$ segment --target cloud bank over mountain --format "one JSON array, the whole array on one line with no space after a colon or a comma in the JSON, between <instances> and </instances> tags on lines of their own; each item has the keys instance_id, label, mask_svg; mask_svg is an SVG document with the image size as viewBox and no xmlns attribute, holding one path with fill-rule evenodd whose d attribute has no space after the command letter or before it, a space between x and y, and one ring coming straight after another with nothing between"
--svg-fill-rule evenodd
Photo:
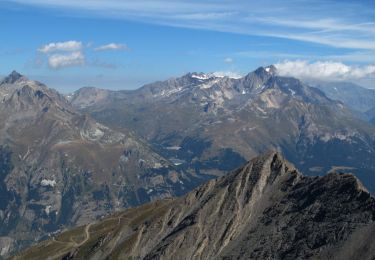
<instances>
[{"instance_id":1,"label":"cloud bank over mountain","mask_svg":"<svg viewBox=\"0 0 375 260\"><path fill-rule=\"evenodd\" d=\"M307 79L340 80L352 80L375 77L375 65L351 66L340 62L330 61L320 61L310 62L306 60L286 60L279 63L275 64L279 74L285 76L290 76L294 77Z\"/></svg>"}]
</instances>

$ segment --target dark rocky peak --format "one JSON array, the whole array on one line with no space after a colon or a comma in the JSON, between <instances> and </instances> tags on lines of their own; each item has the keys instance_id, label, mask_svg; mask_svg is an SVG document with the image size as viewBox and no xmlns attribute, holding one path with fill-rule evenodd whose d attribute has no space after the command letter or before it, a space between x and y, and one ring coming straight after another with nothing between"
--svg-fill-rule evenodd
<instances>
[{"instance_id":1,"label":"dark rocky peak","mask_svg":"<svg viewBox=\"0 0 375 260\"><path fill-rule=\"evenodd\" d=\"M261 67L260 67L253 72L260 77L265 78L265 77L274 76L277 74L277 70L275 66L273 65L269 65L271 66Z\"/></svg>"},{"instance_id":2,"label":"dark rocky peak","mask_svg":"<svg viewBox=\"0 0 375 260\"><path fill-rule=\"evenodd\" d=\"M276 69L272 64L271 66L265 67L260 67L254 71L252 72L251 72L244 77L240 79L240 81L251 82L257 82L257 83L261 82L265 82L273 76L277 75L276 74Z\"/></svg>"},{"instance_id":3,"label":"dark rocky peak","mask_svg":"<svg viewBox=\"0 0 375 260\"><path fill-rule=\"evenodd\" d=\"M291 77L284 77L277 76L270 78L267 83L267 87L270 88L278 88L284 92L290 92L290 90L298 91L298 92L302 90L304 87L303 83L299 80L295 78Z\"/></svg>"},{"instance_id":4,"label":"dark rocky peak","mask_svg":"<svg viewBox=\"0 0 375 260\"><path fill-rule=\"evenodd\" d=\"M69 104L67 100L64 96L57 91L51 88L49 88L44 84L37 81L31 80L16 71L14 71L11 73L0 82L0 85L2 85L2 90L3 94L7 94L2 98L4 103L7 99L11 104L12 102L10 99L22 100L28 103L35 103L47 101L53 103L55 103L68 108Z\"/></svg>"},{"instance_id":5,"label":"dark rocky peak","mask_svg":"<svg viewBox=\"0 0 375 260\"><path fill-rule=\"evenodd\" d=\"M235 80L233 87L239 92L243 94L253 93L254 94L258 93L263 89L264 89L266 83L271 77L275 76L275 67L271 65L272 66L264 67L260 67L254 71L248 74L242 78Z\"/></svg>"},{"instance_id":6,"label":"dark rocky peak","mask_svg":"<svg viewBox=\"0 0 375 260\"><path fill-rule=\"evenodd\" d=\"M243 168L249 172L245 173L248 174L250 179L255 180L258 182L266 183L268 184L273 182L276 178L293 172L297 174L297 171L293 165L284 159L284 158L279 152L271 151L263 155L257 157L249 162L247 167Z\"/></svg>"},{"instance_id":7,"label":"dark rocky peak","mask_svg":"<svg viewBox=\"0 0 375 260\"><path fill-rule=\"evenodd\" d=\"M238 193L245 194L247 198L256 192L258 197L271 186L280 179L289 178L297 179L303 177L292 164L285 160L283 156L279 152L273 151L269 151L269 152L250 160L247 164L231 173L221 178L218 182L217 187L222 190L226 185L228 190L237 190ZM242 205L244 208L248 200L244 200Z\"/></svg>"},{"instance_id":8,"label":"dark rocky peak","mask_svg":"<svg viewBox=\"0 0 375 260\"><path fill-rule=\"evenodd\" d=\"M25 77L16 71L15 70L13 71L6 77L1 81L0 85L3 84L13 84L17 82L17 81L21 79L25 79Z\"/></svg>"}]
</instances>

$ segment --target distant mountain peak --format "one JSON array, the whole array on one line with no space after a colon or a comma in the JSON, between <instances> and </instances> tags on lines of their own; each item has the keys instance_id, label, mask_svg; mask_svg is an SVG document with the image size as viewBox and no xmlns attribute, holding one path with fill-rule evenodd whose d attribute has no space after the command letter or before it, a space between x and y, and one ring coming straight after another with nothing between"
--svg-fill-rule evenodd
<instances>
[{"instance_id":1,"label":"distant mountain peak","mask_svg":"<svg viewBox=\"0 0 375 260\"><path fill-rule=\"evenodd\" d=\"M267 72L272 74L276 74L277 73L277 69L274 65L270 65L264 68L266 71Z\"/></svg>"},{"instance_id":2,"label":"distant mountain peak","mask_svg":"<svg viewBox=\"0 0 375 260\"><path fill-rule=\"evenodd\" d=\"M275 66L273 65L268 65L270 66L263 67L259 67L259 68L255 70L255 73L260 76L263 75L271 75L273 76L277 74L277 70Z\"/></svg>"},{"instance_id":3,"label":"distant mountain peak","mask_svg":"<svg viewBox=\"0 0 375 260\"><path fill-rule=\"evenodd\" d=\"M9 74L9 75L2 80L0 84L12 84L16 83L19 80L26 77L23 76L23 75L14 70Z\"/></svg>"}]
</instances>

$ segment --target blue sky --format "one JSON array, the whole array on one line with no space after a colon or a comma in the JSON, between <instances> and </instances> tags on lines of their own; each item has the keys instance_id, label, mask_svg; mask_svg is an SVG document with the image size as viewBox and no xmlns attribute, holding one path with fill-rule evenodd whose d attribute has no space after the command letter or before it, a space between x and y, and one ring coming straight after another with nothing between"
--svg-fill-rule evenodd
<instances>
[{"instance_id":1,"label":"blue sky","mask_svg":"<svg viewBox=\"0 0 375 260\"><path fill-rule=\"evenodd\" d=\"M243 75L262 65L277 64L282 73L298 77L313 77L334 80L351 80L375 88L375 1L334 1L278 0L274 1L194 0L185 1L169 0L139 0L135 1L119 0L94 0L88 1L66 0L17 0L13 1L0 1L0 29L1 33L0 48L0 75L5 75L14 69L30 77L41 81L63 92L69 92L86 85L115 89L132 89L146 83L184 74L191 71L208 72L218 72L232 76Z\"/></svg>"}]
</instances>

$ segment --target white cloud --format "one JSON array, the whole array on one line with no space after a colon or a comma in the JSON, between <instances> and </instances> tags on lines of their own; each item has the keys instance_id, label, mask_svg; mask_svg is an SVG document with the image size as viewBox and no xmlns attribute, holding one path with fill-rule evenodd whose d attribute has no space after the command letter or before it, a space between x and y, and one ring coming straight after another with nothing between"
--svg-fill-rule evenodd
<instances>
[{"instance_id":1,"label":"white cloud","mask_svg":"<svg viewBox=\"0 0 375 260\"><path fill-rule=\"evenodd\" d=\"M82 49L82 43L77 41L67 41L65 42L53 42L45 45L39 48L38 51L45 54L55 52L61 51L68 52L78 51Z\"/></svg>"},{"instance_id":2,"label":"white cloud","mask_svg":"<svg viewBox=\"0 0 375 260\"><path fill-rule=\"evenodd\" d=\"M98 47L93 50L97 51L101 51L114 50L114 51L121 50L128 50L128 46L126 44L110 43L109 44L103 45Z\"/></svg>"},{"instance_id":3,"label":"white cloud","mask_svg":"<svg viewBox=\"0 0 375 260\"><path fill-rule=\"evenodd\" d=\"M239 74L239 73L231 71L216 71L218 72L214 72L213 75L217 77L226 77L233 78L237 79L242 77L243 76Z\"/></svg>"},{"instance_id":4,"label":"white cloud","mask_svg":"<svg viewBox=\"0 0 375 260\"><path fill-rule=\"evenodd\" d=\"M58 69L66 67L81 66L85 64L85 57L83 53L83 45L81 41L70 40L72 41L58 42L52 42L42 46L37 51L41 53L47 58L48 62L48 66L53 69Z\"/></svg>"},{"instance_id":5,"label":"white cloud","mask_svg":"<svg viewBox=\"0 0 375 260\"><path fill-rule=\"evenodd\" d=\"M346 80L361 79L369 77L375 76L375 65L357 66L351 66L340 62L328 61L321 61L311 62L304 60L299 60L291 61L288 60L275 64L279 75L286 76L291 76L299 78L312 79L339 80Z\"/></svg>"},{"instance_id":6,"label":"white cloud","mask_svg":"<svg viewBox=\"0 0 375 260\"><path fill-rule=\"evenodd\" d=\"M350 31L370 33L375 33L375 22L361 23L355 23L349 24L351 23L340 22L337 20L330 18L324 18L317 20L302 19L298 20L294 19L286 18L265 17L263 18L255 18L260 22L278 26L283 26L297 28L313 29L324 30L325 32L346 31Z\"/></svg>"},{"instance_id":7,"label":"white cloud","mask_svg":"<svg viewBox=\"0 0 375 260\"><path fill-rule=\"evenodd\" d=\"M81 66L85 64L85 58L82 52L78 51L77 52L73 52L65 54L54 54L48 57L48 64L50 68L56 69L65 68L63 67Z\"/></svg>"},{"instance_id":8,"label":"white cloud","mask_svg":"<svg viewBox=\"0 0 375 260\"><path fill-rule=\"evenodd\" d=\"M127 0L85 1L67 0L63 1L55 0L11 0L20 3L55 8L60 11L64 7L69 13L74 12L99 16L114 17L129 20L180 27L221 31L251 35L257 35L282 38L326 45L336 48L345 48L371 50L375 50L375 33L373 15L373 6L372 1L331 1L271 0L257 1L239 0L235 1L219 0L215 1L209 0L191 0L187 1L171 0L139 0L135 1Z\"/></svg>"},{"instance_id":9,"label":"white cloud","mask_svg":"<svg viewBox=\"0 0 375 260\"><path fill-rule=\"evenodd\" d=\"M87 62L84 52L84 49L92 48L92 41L85 44L79 41L71 40L72 41L60 42L54 42L41 46L37 51L47 59L49 68L54 69L59 69L67 67L80 66L84 65L115 69L117 65L96 59L94 59L91 61ZM103 45L93 49L96 51L106 51L111 50L115 51L120 50L128 50L128 46L124 44L114 43L110 43L105 45Z\"/></svg>"}]
</instances>

